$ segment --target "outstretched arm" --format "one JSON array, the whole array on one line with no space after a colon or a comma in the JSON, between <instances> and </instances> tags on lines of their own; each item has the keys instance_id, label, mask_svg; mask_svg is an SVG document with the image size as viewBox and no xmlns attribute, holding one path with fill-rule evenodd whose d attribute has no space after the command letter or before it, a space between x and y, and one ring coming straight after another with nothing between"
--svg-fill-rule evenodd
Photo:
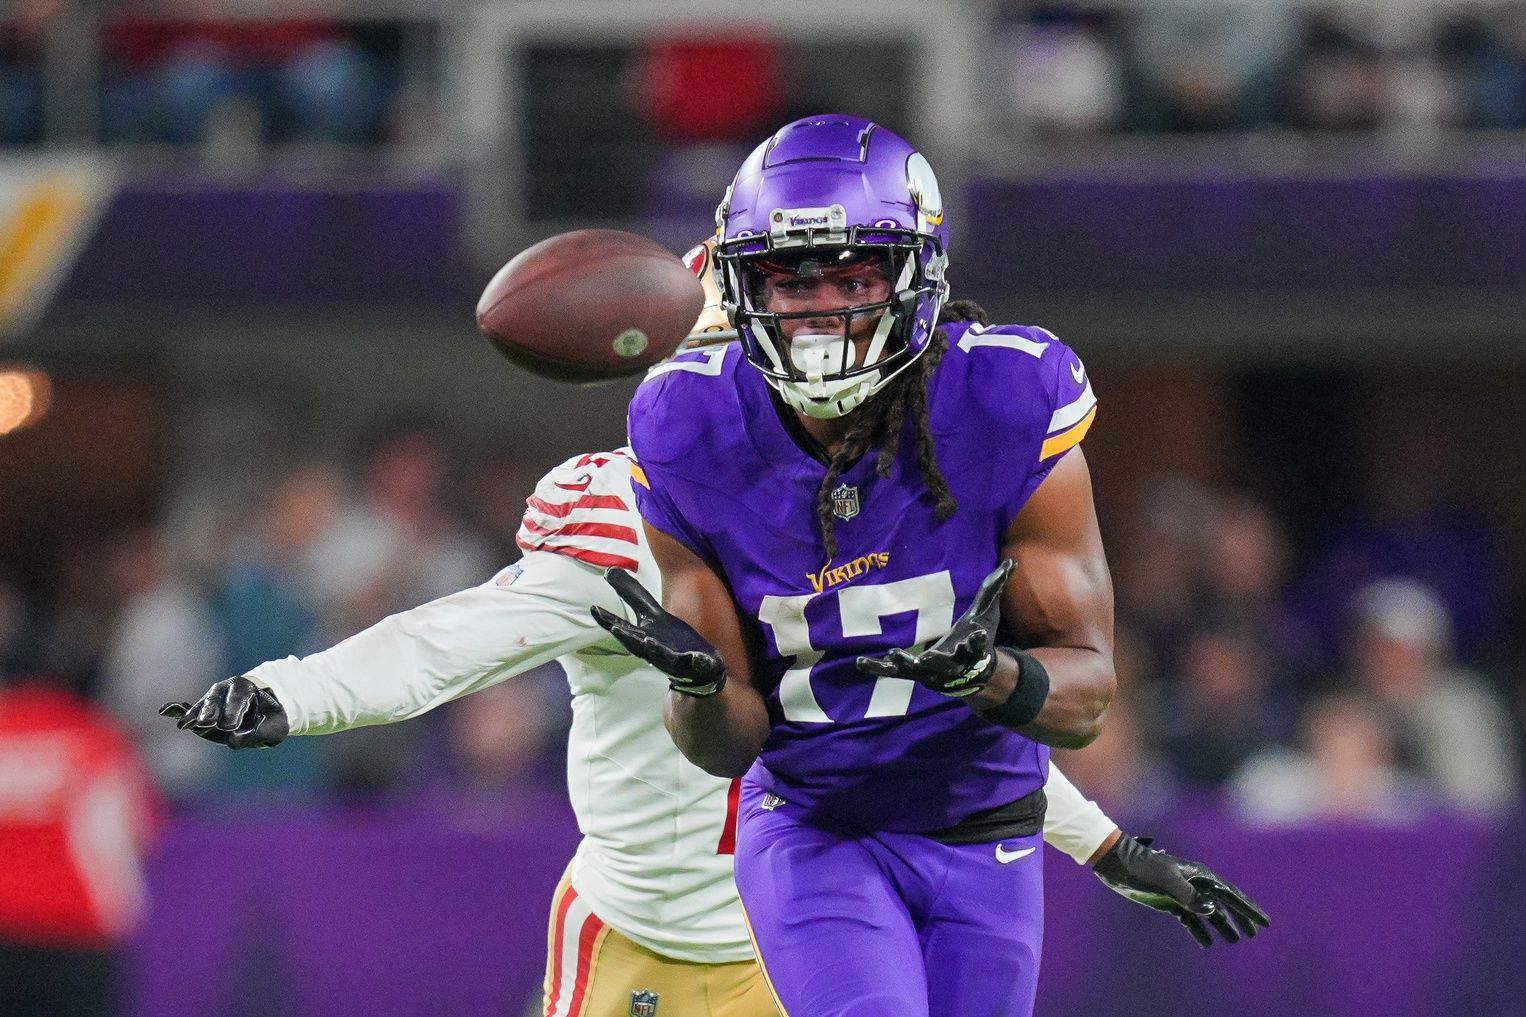
<instances>
[{"instance_id":1,"label":"outstretched arm","mask_svg":"<svg viewBox=\"0 0 1526 1017\"><path fill-rule=\"evenodd\" d=\"M590 602L620 610L620 605L598 569L559 554L531 550L496 582L461 591L387 618L328 649L302 658L290 657L257 665L244 678L221 682L195 703L167 704L167 715L202 735L227 743L227 735L247 725L255 736L252 712L279 709L291 734L322 734L405 720L607 638L587 613ZM238 748L274 743L269 734L233 741Z\"/></svg>"},{"instance_id":2,"label":"outstretched arm","mask_svg":"<svg viewBox=\"0 0 1526 1017\"><path fill-rule=\"evenodd\" d=\"M1045 788L1047 803L1044 824L1044 841L1069 855L1079 864L1089 865L1104 884L1129 900L1176 918L1202 947L1210 947L1216 937L1232 944L1270 926L1266 914L1239 889L1202 864L1152 848L1150 838L1135 839L1122 832L1097 804L1090 801L1051 763Z\"/></svg>"}]
</instances>

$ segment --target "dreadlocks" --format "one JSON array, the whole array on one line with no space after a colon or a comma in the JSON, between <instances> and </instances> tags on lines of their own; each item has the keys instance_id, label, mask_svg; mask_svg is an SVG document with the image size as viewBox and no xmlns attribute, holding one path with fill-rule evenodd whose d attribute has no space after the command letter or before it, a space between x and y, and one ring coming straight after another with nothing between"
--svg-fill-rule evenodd
<instances>
[{"instance_id":1,"label":"dreadlocks","mask_svg":"<svg viewBox=\"0 0 1526 1017\"><path fill-rule=\"evenodd\" d=\"M958 507L938 466L927 406L927 384L948 348L947 334L939 327L922 356L856 413L840 447L832 457L817 493L816 511L829 564L837 553L831 490L841 475L868 450L876 449L875 470L880 477L889 476L899 449L903 423L908 415L915 421L918 464L922 479L937 503L936 516L940 522L950 517ZM989 323L985 311L972 300L947 301L939 316L938 325L968 321L984 325Z\"/></svg>"}]
</instances>

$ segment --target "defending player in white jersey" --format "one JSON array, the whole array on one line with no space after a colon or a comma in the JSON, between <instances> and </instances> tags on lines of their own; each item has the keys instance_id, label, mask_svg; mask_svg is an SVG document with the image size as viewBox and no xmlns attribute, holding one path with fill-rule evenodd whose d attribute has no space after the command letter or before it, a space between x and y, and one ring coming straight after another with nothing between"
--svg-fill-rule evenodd
<instances>
[{"instance_id":1,"label":"defending player in white jersey","mask_svg":"<svg viewBox=\"0 0 1526 1017\"><path fill-rule=\"evenodd\" d=\"M731 876L738 783L709 775L682 757L661 724L668 677L629 654L591 618L590 604L624 614L627 610L603 577L605 567L625 568L658 598L659 572L648 550L631 489L632 459L623 451L576 456L546 474L530 499L518 541L525 554L486 583L397 614L318 654L263 663L245 675L218 682L195 703L167 704L163 712L200 736L233 748L270 747L289 735L316 735L405 720L556 659L567 673L574 709L568 749L568 789L583 837L551 904L544 1003L546 1017L626 1017L634 1013L691 1017L772 1017L777 1012L757 969ZM1052 766L1043 837L1131 899L1177 916L1204 946L1211 942L1210 925L1231 942L1239 935L1219 910L1204 922L1202 903L1235 891L1203 866L1146 847L1126 835ZM704 278L706 252L696 251L691 262Z\"/></svg>"}]
</instances>

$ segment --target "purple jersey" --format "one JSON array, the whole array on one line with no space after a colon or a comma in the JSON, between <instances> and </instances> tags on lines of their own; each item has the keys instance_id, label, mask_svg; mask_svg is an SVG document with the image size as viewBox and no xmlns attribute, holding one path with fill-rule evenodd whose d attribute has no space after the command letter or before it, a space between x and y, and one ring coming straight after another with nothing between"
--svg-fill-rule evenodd
<instances>
[{"instance_id":1,"label":"purple jersey","mask_svg":"<svg viewBox=\"0 0 1526 1017\"><path fill-rule=\"evenodd\" d=\"M792 439L762 377L733 346L694 351L652 369L630 405L630 440L641 468L634 488L642 517L707 560L727 580L746 624L754 628L772 727L751 779L819 821L848 823L870 830L925 832L949 827L975 812L1011 802L1041 787L1047 776L1048 748L979 718L966 705L902 679L872 678L855 669L856 657L924 645L946 633L995 565L1007 527L1062 453L1080 441L1095 414L1095 399L1078 356L1043 328L946 325L950 348L931 379L928 403L938 462L959 510L941 523L918 468L913 423L909 420L889 478L875 474L872 451L846 471L832 490L839 554L826 563L814 505L826 467Z\"/></svg>"}]
</instances>

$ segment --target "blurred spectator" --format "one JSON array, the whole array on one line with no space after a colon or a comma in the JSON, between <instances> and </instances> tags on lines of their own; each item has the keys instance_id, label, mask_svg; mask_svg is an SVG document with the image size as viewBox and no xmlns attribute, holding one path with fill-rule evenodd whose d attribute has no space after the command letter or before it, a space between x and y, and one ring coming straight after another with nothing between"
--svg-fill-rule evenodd
<instances>
[{"instance_id":1,"label":"blurred spectator","mask_svg":"<svg viewBox=\"0 0 1526 1017\"><path fill-rule=\"evenodd\" d=\"M1177 797L1177 786L1165 764L1147 745L1132 700L1120 696L1108 707L1101 733L1093 743L1081 750L1056 750L1052 756L1072 781L1111 814L1134 821L1147 822L1161 818L1169 812Z\"/></svg>"},{"instance_id":2,"label":"blurred spectator","mask_svg":"<svg viewBox=\"0 0 1526 1017\"><path fill-rule=\"evenodd\" d=\"M1424 44L1389 54L1386 76L1386 95L1383 116L1385 133L1393 140L1408 143L1434 143L1444 130L1456 125L1461 118L1464 100L1454 80L1444 72L1428 39Z\"/></svg>"},{"instance_id":3,"label":"blurred spectator","mask_svg":"<svg viewBox=\"0 0 1526 1017\"><path fill-rule=\"evenodd\" d=\"M319 638L321 622L307 559L316 541L332 524L343 494L338 470L319 463L300 468L276 482L254 517L248 531L234 540L222 583L211 598L224 641L225 659L218 671L205 677L207 682L242 673L267 660L309 653L323 648ZM214 753L220 763L219 781L223 786L288 791L317 789L325 777L323 758L325 745L322 739L292 739L277 753Z\"/></svg>"},{"instance_id":4,"label":"blurred spectator","mask_svg":"<svg viewBox=\"0 0 1526 1017\"><path fill-rule=\"evenodd\" d=\"M1202 538L1217 508L1213 497L1193 480L1175 476L1156 477L1144 495L1135 513L1139 527L1118 556L1116 567L1119 613L1138 629L1151 657L1157 660L1169 660L1174 646L1186 629L1198 594L1198 572L1203 555Z\"/></svg>"},{"instance_id":5,"label":"blurred spectator","mask_svg":"<svg viewBox=\"0 0 1526 1017\"><path fill-rule=\"evenodd\" d=\"M1244 819L1261 824L1298 824L1320 819L1353 819L1389 823L1413 822L1422 815L1427 799L1422 783L1398 769L1395 733L1379 705L1362 696L1348 693L1328 695L1314 701L1304 713L1302 750L1271 749L1250 759L1229 784L1229 796Z\"/></svg>"},{"instance_id":6,"label":"blurred spectator","mask_svg":"<svg viewBox=\"0 0 1526 1017\"><path fill-rule=\"evenodd\" d=\"M1266 611L1278 611L1287 550L1276 520L1264 505L1243 496L1222 499L1212 517L1207 534L1202 563L1210 602L1227 611L1254 616Z\"/></svg>"},{"instance_id":7,"label":"blurred spectator","mask_svg":"<svg viewBox=\"0 0 1526 1017\"><path fill-rule=\"evenodd\" d=\"M449 460L444 433L429 422L403 419L382 423L365 444L361 493L342 506L331 523L313 543L307 564L323 623L319 636L321 644L329 645L388 616L484 581L494 570L487 546L463 525L444 498ZM341 790L366 795L389 788L406 779L417 766L427 735L440 721L428 719L396 727L359 729L326 739L332 780Z\"/></svg>"},{"instance_id":8,"label":"blurred spectator","mask_svg":"<svg viewBox=\"0 0 1526 1017\"><path fill-rule=\"evenodd\" d=\"M1210 518L1203 543L1201 565L1203 586L1198 612L1211 616L1236 619L1250 629L1258 643L1269 674L1269 683L1279 692L1295 685L1307 685L1319 667L1319 648L1316 634L1286 606L1284 584L1288 551L1281 527L1266 506L1246 496L1223 497Z\"/></svg>"},{"instance_id":9,"label":"blurred spectator","mask_svg":"<svg viewBox=\"0 0 1526 1017\"><path fill-rule=\"evenodd\" d=\"M1226 3L1222 0L1167 0L1140 6L1132 34L1133 56L1141 83L1141 107L1135 119L1145 129L1172 132L1191 132L1256 127L1268 121L1274 111L1275 75L1296 48L1300 11L1285 0L1261 0L1255 3Z\"/></svg>"},{"instance_id":10,"label":"blurred spectator","mask_svg":"<svg viewBox=\"0 0 1526 1017\"><path fill-rule=\"evenodd\" d=\"M517 544L517 533L523 519L527 498L534 490L538 476L509 448L498 448L473 457L474 467L466 485L468 493L467 510L473 528L491 545L489 552L495 569L516 560L522 553Z\"/></svg>"},{"instance_id":11,"label":"blurred spectator","mask_svg":"<svg viewBox=\"0 0 1526 1017\"><path fill-rule=\"evenodd\" d=\"M166 21L127 16L107 25L106 47L109 72L102 101L106 140L163 142L186 145L218 140L238 145L270 141L320 141L352 144L379 140L387 106L388 87L373 57L336 22L294 19L262 21Z\"/></svg>"},{"instance_id":12,"label":"blurred spectator","mask_svg":"<svg viewBox=\"0 0 1526 1017\"><path fill-rule=\"evenodd\" d=\"M320 608L330 630L322 634L323 643L334 642L389 615L484 581L494 570L486 545L464 527L445 502L445 488L449 459L444 434L430 422L398 420L382 424L364 445L361 492L343 505L332 522L314 542L308 564Z\"/></svg>"},{"instance_id":13,"label":"blurred spectator","mask_svg":"<svg viewBox=\"0 0 1526 1017\"><path fill-rule=\"evenodd\" d=\"M319 538L329 530L339 510L343 484L337 470L321 464L299 469L277 481L254 517L248 533L236 538L229 554L225 578L214 600L225 636L226 666L220 669L223 674L239 674L264 661L293 654L301 655L320 648L318 602L308 570L308 557Z\"/></svg>"},{"instance_id":14,"label":"blurred spectator","mask_svg":"<svg viewBox=\"0 0 1526 1017\"><path fill-rule=\"evenodd\" d=\"M457 790L469 796L538 781L558 786L566 777L554 751L567 726L566 683L558 666L547 665L463 698L450 706L448 714L452 777Z\"/></svg>"},{"instance_id":15,"label":"blurred spectator","mask_svg":"<svg viewBox=\"0 0 1526 1017\"><path fill-rule=\"evenodd\" d=\"M23 21L0 21L0 145L41 141L43 129L43 79L41 58L34 34Z\"/></svg>"},{"instance_id":16,"label":"blurred spectator","mask_svg":"<svg viewBox=\"0 0 1526 1017\"><path fill-rule=\"evenodd\" d=\"M1397 716L1402 743L1421 774L1449 804L1470 811L1495 813L1515 803L1520 792L1520 764L1508 710L1500 696L1480 677L1459 667L1453 660L1451 619L1440 599L1422 584L1406 580L1384 580L1367 587L1355 597L1355 629L1350 658L1357 683Z\"/></svg>"},{"instance_id":17,"label":"blurred spectator","mask_svg":"<svg viewBox=\"0 0 1526 1017\"><path fill-rule=\"evenodd\" d=\"M1439 32L1438 47L1440 60L1462 96L1463 112L1460 119L1463 126L1491 129L1520 129L1526 126L1526 2L1506 4L1495 12L1464 9L1449 19Z\"/></svg>"},{"instance_id":18,"label":"blurred spectator","mask_svg":"<svg viewBox=\"0 0 1526 1017\"><path fill-rule=\"evenodd\" d=\"M776 122L786 99L786 77L781 46L770 38L748 33L710 34L652 40L637 57L630 76L632 104L660 136L676 142L749 141Z\"/></svg>"},{"instance_id":19,"label":"blurred spectator","mask_svg":"<svg viewBox=\"0 0 1526 1017\"><path fill-rule=\"evenodd\" d=\"M1495 525L1488 514L1475 508L1454 477L1461 440L1445 416L1427 414L1429 418L1401 430L1404 438L1375 446L1364 465L1367 481L1365 503L1318 538L1307 574L1298 585L1298 609L1308 624L1320 631L1332 652L1344 636L1343 626L1351 592L1385 576L1406 576L1421 582L1442 598L1454 629L1455 649L1464 661L1481 662L1500 642L1503 612L1508 604L1508 571ZM1426 412L1424 408L1404 407L1398 411L1409 417Z\"/></svg>"},{"instance_id":20,"label":"blurred spectator","mask_svg":"<svg viewBox=\"0 0 1526 1017\"><path fill-rule=\"evenodd\" d=\"M1291 70L1287 81L1286 120L1291 127L1319 130L1370 130L1382 123L1385 97L1385 60L1376 43L1368 35L1334 11L1320 11L1310 16L1291 60Z\"/></svg>"},{"instance_id":21,"label":"blurred spectator","mask_svg":"<svg viewBox=\"0 0 1526 1017\"><path fill-rule=\"evenodd\" d=\"M0 860L0 1017L105 1017L118 1012L114 951L137 926L145 904L142 859L158 823L158 809L144 767L122 730L62 682L38 679L0 679Z\"/></svg>"},{"instance_id":22,"label":"blurred spectator","mask_svg":"<svg viewBox=\"0 0 1526 1017\"><path fill-rule=\"evenodd\" d=\"M1045 16L1019 22L1002 32L1001 46L1005 51L1009 108L1043 134L1061 136L1102 134L1116 127L1124 116L1125 100L1123 69L1115 44L1093 18L1069 12L1046 12Z\"/></svg>"},{"instance_id":23,"label":"blurred spectator","mask_svg":"<svg viewBox=\"0 0 1526 1017\"><path fill-rule=\"evenodd\" d=\"M109 640L113 637L115 620L120 608L123 591L111 567L112 547L95 542L83 542L60 547L51 575L51 610L41 618L39 665L47 671L78 676L82 689L95 690L98 683L98 671Z\"/></svg>"},{"instance_id":24,"label":"blurred spectator","mask_svg":"<svg viewBox=\"0 0 1526 1017\"><path fill-rule=\"evenodd\" d=\"M20 591L10 584L0 580L0 676L30 671L35 650L30 644L35 627L31 620L27 605Z\"/></svg>"},{"instance_id":25,"label":"blurred spectator","mask_svg":"<svg viewBox=\"0 0 1526 1017\"><path fill-rule=\"evenodd\" d=\"M202 589L174 559L163 533L155 528L127 535L116 548L109 563L110 582L122 592L123 604L113 635L103 654L100 696L142 747L162 788L176 797L188 796L204 786L216 772L219 758L157 716L160 704L180 699L222 677L225 654L221 636Z\"/></svg>"},{"instance_id":26,"label":"blurred spectator","mask_svg":"<svg viewBox=\"0 0 1526 1017\"><path fill-rule=\"evenodd\" d=\"M1217 786L1227 779L1248 757L1287 734L1286 707L1274 706L1268 684L1268 670L1258 641L1253 631L1236 620L1209 622L1188 637L1182 648L1175 679L1159 691L1153 729L1158 732L1158 742L1178 779L1198 786Z\"/></svg>"}]
</instances>

